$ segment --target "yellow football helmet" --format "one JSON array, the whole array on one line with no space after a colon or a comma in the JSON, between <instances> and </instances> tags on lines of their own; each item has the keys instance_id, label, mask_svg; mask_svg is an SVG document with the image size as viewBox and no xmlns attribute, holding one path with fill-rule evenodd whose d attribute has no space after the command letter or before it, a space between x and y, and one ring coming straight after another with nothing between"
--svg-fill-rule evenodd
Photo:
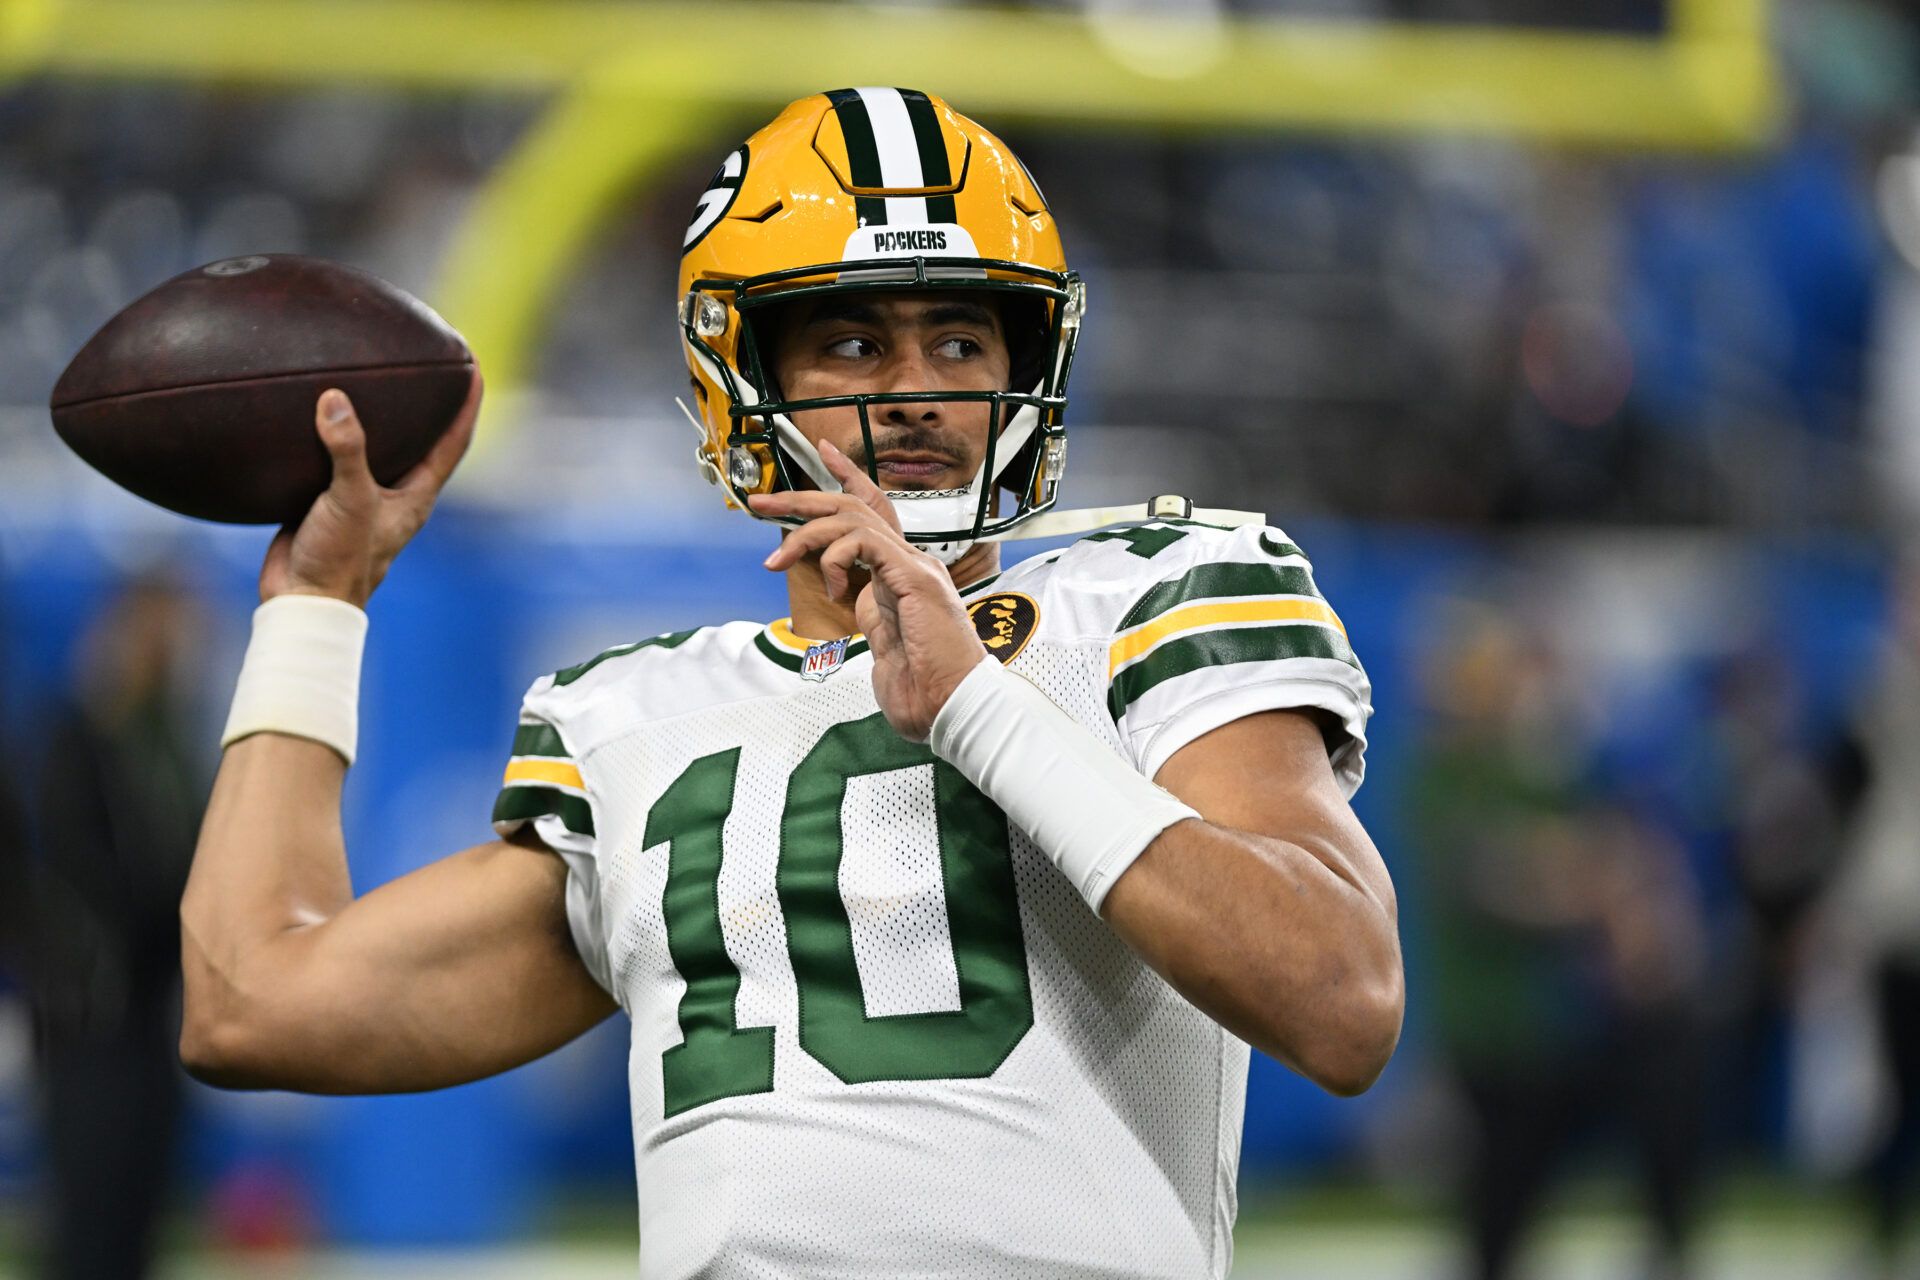
<instances>
[{"instance_id":1,"label":"yellow football helmet","mask_svg":"<svg viewBox=\"0 0 1920 1280\"><path fill-rule=\"evenodd\" d=\"M853 405L859 414L869 471L878 483L868 405L920 401L989 401L992 426L982 467L966 489L891 494L908 538L951 563L975 540L1004 533L1053 506L1065 459L1065 388L1085 304L1084 285L1067 267L1055 222L1031 177L1005 143L937 98L912 90L860 87L799 99L727 157L697 206L684 240L678 317L698 403L699 465L732 505L746 509L745 496L801 486L802 476L826 492L840 489L788 415L797 410ZM1008 335L1014 384L1005 390L900 392L787 400L769 377L763 326L768 304L841 291L981 289L998 295ZM998 490L1014 495L1013 511L999 513Z\"/></svg>"}]
</instances>

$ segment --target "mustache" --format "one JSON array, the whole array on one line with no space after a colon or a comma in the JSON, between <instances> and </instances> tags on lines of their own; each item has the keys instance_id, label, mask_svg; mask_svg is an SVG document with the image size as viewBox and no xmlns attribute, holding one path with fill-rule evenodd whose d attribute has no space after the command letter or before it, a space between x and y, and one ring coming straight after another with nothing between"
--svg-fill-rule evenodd
<instances>
[{"instance_id":1,"label":"mustache","mask_svg":"<svg viewBox=\"0 0 1920 1280\"><path fill-rule=\"evenodd\" d=\"M866 450L864 441L856 441L845 451L850 461L863 468L869 467L873 457L891 453L923 453L938 456L954 466L963 462L963 453L935 432L917 431L905 431L884 435L875 434L871 454Z\"/></svg>"}]
</instances>

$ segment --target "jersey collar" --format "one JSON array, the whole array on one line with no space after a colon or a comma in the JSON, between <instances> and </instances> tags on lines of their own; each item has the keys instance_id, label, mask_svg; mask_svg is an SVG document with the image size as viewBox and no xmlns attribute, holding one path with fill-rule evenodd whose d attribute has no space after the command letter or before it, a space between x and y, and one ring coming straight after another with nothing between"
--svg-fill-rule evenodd
<instances>
[{"instance_id":1,"label":"jersey collar","mask_svg":"<svg viewBox=\"0 0 1920 1280\"><path fill-rule=\"evenodd\" d=\"M767 659L792 672L800 672L806 652L815 644L824 642L799 636L792 630L791 617L777 619L766 625L754 639L755 648ZM844 660L849 661L867 652L868 645L862 632L850 636ZM1002 576L1002 572L996 572L958 589L961 596L968 596L988 586Z\"/></svg>"},{"instance_id":2,"label":"jersey collar","mask_svg":"<svg viewBox=\"0 0 1920 1280\"><path fill-rule=\"evenodd\" d=\"M805 655L814 644L824 642L801 637L793 632L790 618L782 618L769 623L754 639L755 646L763 656L789 671L797 673L801 670ZM849 636L844 661L850 661L868 651L868 645L862 633Z\"/></svg>"}]
</instances>

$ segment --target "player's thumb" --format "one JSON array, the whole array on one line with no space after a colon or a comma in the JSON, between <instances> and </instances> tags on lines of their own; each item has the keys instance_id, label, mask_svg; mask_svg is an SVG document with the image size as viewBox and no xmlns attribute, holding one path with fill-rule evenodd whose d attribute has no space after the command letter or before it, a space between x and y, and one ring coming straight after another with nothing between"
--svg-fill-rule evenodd
<instances>
[{"instance_id":1,"label":"player's thumb","mask_svg":"<svg viewBox=\"0 0 1920 1280\"><path fill-rule=\"evenodd\" d=\"M347 396L338 389L327 389L319 398L316 411L316 422L318 433L332 460L334 483L357 487L372 484L372 478L367 464L365 434Z\"/></svg>"}]
</instances>

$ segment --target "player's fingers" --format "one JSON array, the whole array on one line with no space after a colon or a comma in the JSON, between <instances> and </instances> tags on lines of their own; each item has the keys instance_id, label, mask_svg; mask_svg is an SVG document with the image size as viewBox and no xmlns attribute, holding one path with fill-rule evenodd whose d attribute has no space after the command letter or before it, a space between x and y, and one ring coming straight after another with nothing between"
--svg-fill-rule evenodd
<instances>
[{"instance_id":1,"label":"player's fingers","mask_svg":"<svg viewBox=\"0 0 1920 1280\"><path fill-rule=\"evenodd\" d=\"M876 654L892 654L899 649L899 635L894 597L886 593L876 577L860 592L854 602L855 626L865 635Z\"/></svg>"},{"instance_id":2,"label":"player's fingers","mask_svg":"<svg viewBox=\"0 0 1920 1280\"><path fill-rule=\"evenodd\" d=\"M853 545L853 539L849 537L838 540L823 551L821 558L821 569L824 589L828 600L838 602L843 598L854 561L858 556L857 546Z\"/></svg>"},{"instance_id":3,"label":"player's fingers","mask_svg":"<svg viewBox=\"0 0 1920 1280\"><path fill-rule=\"evenodd\" d=\"M470 446L474 436L484 391L484 379L476 367L464 404L454 420L422 461L407 472L395 487L401 491L434 495L444 486Z\"/></svg>"},{"instance_id":4,"label":"player's fingers","mask_svg":"<svg viewBox=\"0 0 1920 1280\"><path fill-rule=\"evenodd\" d=\"M764 562L766 568L783 571L813 552L821 550L853 529L863 527L870 528L870 513L849 511L841 514L819 518L789 532L780 545Z\"/></svg>"},{"instance_id":5,"label":"player's fingers","mask_svg":"<svg viewBox=\"0 0 1920 1280\"><path fill-rule=\"evenodd\" d=\"M772 515L789 515L812 519L852 510L869 510L858 499L844 493L828 493L817 490L789 490L775 493L748 495L748 505L757 512Z\"/></svg>"},{"instance_id":6,"label":"player's fingers","mask_svg":"<svg viewBox=\"0 0 1920 1280\"><path fill-rule=\"evenodd\" d=\"M878 514L887 526L898 533L902 527L891 501L865 471L855 464L830 441L823 438L818 445L818 450L831 475L840 482L844 491Z\"/></svg>"},{"instance_id":7,"label":"player's fingers","mask_svg":"<svg viewBox=\"0 0 1920 1280\"><path fill-rule=\"evenodd\" d=\"M828 517L787 532L780 545L763 562L767 569L783 572L810 554L821 549L847 530L846 523L836 517Z\"/></svg>"},{"instance_id":8,"label":"player's fingers","mask_svg":"<svg viewBox=\"0 0 1920 1280\"><path fill-rule=\"evenodd\" d=\"M766 567L778 569L786 567L799 558L826 545L848 525L862 524L904 546L908 545L898 525L852 495L806 490L763 495L750 495L747 500L754 511L767 515L796 517L809 522L801 527L815 532L793 544L790 554L777 560L770 557ZM821 527L828 520L836 523Z\"/></svg>"},{"instance_id":9,"label":"player's fingers","mask_svg":"<svg viewBox=\"0 0 1920 1280\"><path fill-rule=\"evenodd\" d=\"M867 527L855 527L828 545L821 555L822 575L829 599L839 601L846 598L848 585L854 571L876 569L884 557L899 553L899 548Z\"/></svg>"},{"instance_id":10,"label":"player's fingers","mask_svg":"<svg viewBox=\"0 0 1920 1280\"><path fill-rule=\"evenodd\" d=\"M334 489L364 490L373 486L373 479L367 463L365 433L346 394L336 388L323 392L316 405L316 425L318 434L331 459Z\"/></svg>"}]
</instances>

